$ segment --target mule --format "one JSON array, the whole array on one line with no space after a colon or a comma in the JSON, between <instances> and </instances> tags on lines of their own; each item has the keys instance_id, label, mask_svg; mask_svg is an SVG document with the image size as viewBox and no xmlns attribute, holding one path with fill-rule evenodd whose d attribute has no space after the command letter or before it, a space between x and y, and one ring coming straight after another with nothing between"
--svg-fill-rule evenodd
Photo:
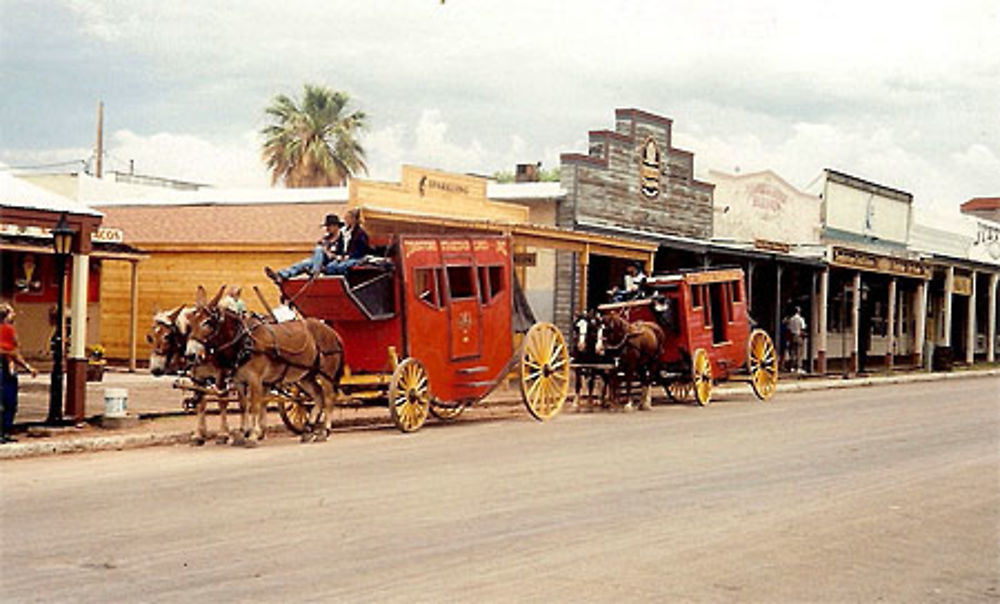
<instances>
[{"instance_id":1,"label":"mule","mask_svg":"<svg viewBox=\"0 0 1000 604\"><path fill-rule=\"evenodd\" d=\"M254 446L263 437L266 430L266 392L270 387L297 383L315 402L316 415L309 423L309 430L303 434L303 441L327 439L330 432L334 405L338 396L343 370L344 350L341 338L333 329L317 319L307 319L273 324L254 317L246 317L218 305L224 286L212 301L207 301L204 287L198 286L195 311L191 314L191 332L186 351L188 356L194 359L213 358L216 364L230 373L234 386L244 394L247 404L245 414L248 418L248 428L244 435L248 446ZM323 426L317 430L321 417Z\"/></svg>"},{"instance_id":2,"label":"mule","mask_svg":"<svg viewBox=\"0 0 1000 604\"><path fill-rule=\"evenodd\" d=\"M611 396L617 399L620 386L619 380L623 380L625 385L625 408L631 408L631 388L633 381L639 380L643 387L643 392L640 404L641 409L651 409L651 382L659 377L660 361L666 339L663 329L656 323L648 321L630 322L619 313L612 312L602 318L599 341L598 352L609 353L616 357L619 371L612 372Z\"/></svg>"},{"instance_id":3,"label":"mule","mask_svg":"<svg viewBox=\"0 0 1000 604\"><path fill-rule=\"evenodd\" d=\"M179 306L173 309L154 313L152 326L146 338L151 347L149 366L152 375L159 376L169 373L185 372L197 387L192 396L192 404L196 413L197 425L191 440L192 444L203 445L210 436L206 424L206 413L208 405L208 397L205 389L213 385L221 393L215 397L219 408L220 426L216 441L220 445L230 441L232 437L228 423L228 408L230 401L225 394L226 382L226 375L215 363L207 362L189 364L186 360L186 347L190 330L190 317L196 308L192 306ZM245 429L245 418L241 423L241 430Z\"/></svg>"},{"instance_id":4,"label":"mule","mask_svg":"<svg viewBox=\"0 0 1000 604\"><path fill-rule=\"evenodd\" d=\"M594 366L610 363L611 359L604 354L598 352L601 320L595 311L591 310L584 314L578 315L573 323L573 333L572 346L570 350L573 364L577 367L576 373L577 377L575 388L575 401L578 406L581 400L581 388L586 382L588 407L593 407L595 385L599 376L602 380L599 398L601 406L605 404L605 396L608 384L608 378L605 372Z\"/></svg>"}]
</instances>

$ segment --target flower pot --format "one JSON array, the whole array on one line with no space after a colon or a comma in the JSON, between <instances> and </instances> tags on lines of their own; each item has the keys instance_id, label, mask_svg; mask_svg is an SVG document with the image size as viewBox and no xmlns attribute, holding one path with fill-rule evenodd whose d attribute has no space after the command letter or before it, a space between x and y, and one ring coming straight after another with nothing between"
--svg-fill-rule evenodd
<instances>
[{"instance_id":1,"label":"flower pot","mask_svg":"<svg viewBox=\"0 0 1000 604\"><path fill-rule=\"evenodd\" d=\"M86 381L91 382L99 382L103 380L103 375L105 367L104 363L96 364L98 363L88 363L86 370Z\"/></svg>"}]
</instances>

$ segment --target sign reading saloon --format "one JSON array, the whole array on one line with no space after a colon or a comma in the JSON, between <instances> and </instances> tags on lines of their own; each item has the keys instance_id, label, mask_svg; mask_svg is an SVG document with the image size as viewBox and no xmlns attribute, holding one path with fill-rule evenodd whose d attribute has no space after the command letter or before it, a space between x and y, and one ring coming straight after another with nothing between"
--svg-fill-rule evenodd
<instances>
[{"instance_id":1,"label":"sign reading saloon","mask_svg":"<svg viewBox=\"0 0 1000 604\"><path fill-rule=\"evenodd\" d=\"M926 265L917 261L883 256L862 251L838 247L833 247L831 264L838 266L906 277L930 279L932 275L931 269Z\"/></svg>"}]
</instances>

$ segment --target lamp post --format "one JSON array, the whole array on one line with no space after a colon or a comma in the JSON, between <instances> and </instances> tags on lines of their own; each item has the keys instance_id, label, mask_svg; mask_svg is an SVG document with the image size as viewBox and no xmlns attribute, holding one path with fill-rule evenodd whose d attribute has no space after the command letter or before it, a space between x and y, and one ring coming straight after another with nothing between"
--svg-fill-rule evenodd
<instances>
[{"instance_id":1,"label":"lamp post","mask_svg":"<svg viewBox=\"0 0 1000 604\"><path fill-rule=\"evenodd\" d=\"M52 230L53 244L56 263L56 271L58 282L57 321L55 332L52 339L53 365L51 375L49 407L46 423L55 424L62 422L63 376L63 359L64 349L62 333L62 328L64 321L64 310L66 257L70 254L74 232L69 226L64 212Z\"/></svg>"}]
</instances>

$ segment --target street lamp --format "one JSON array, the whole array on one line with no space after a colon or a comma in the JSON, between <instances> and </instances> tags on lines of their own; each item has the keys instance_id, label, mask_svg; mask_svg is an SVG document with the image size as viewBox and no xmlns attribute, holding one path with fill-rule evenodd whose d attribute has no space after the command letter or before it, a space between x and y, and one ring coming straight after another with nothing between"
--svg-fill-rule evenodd
<instances>
[{"instance_id":1,"label":"street lamp","mask_svg":"<svg viewBox=\"0 0 1000 604\"><path fill-rule=\"evenodd\" d=\"M62 328L64 321L64 288L66 265L66 259L71 250L74 234L66 219L67 214L63 213L56 225L52 230L53 246L56 263L56 271L58 282L57 321L55 332L52 338L53 365L51 375L49 407L46 423L55 424L62 422L63 376L63 358L64 348L62 334Z\"/></svg>"}]
</instances>

